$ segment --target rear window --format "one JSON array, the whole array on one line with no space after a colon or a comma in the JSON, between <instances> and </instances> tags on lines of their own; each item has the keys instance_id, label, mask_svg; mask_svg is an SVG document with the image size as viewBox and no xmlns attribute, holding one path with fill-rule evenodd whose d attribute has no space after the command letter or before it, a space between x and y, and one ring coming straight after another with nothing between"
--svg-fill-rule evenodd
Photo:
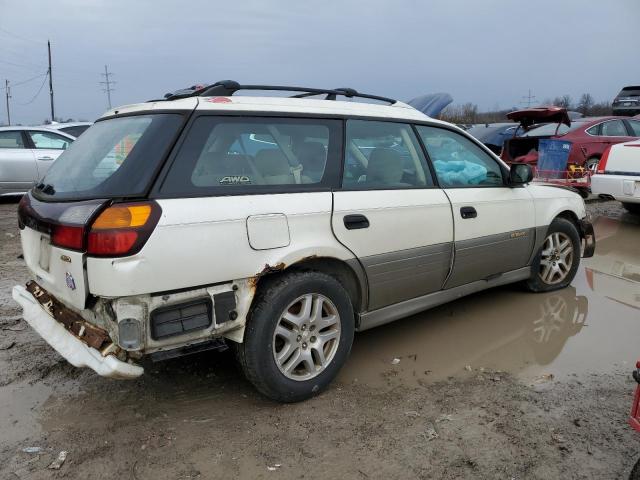
<instances>
[{"instance_id":1,"label":"rear window","mask_svg":"<svg viewBox=\"0 0 640 480\"><path fill-rule=\"evenodd\" d=\"M338 167L340 134L340 122L335 120L201 116L195 120L178 152L160 189L163 194L177 195L182 194L219 194L252 193L260 191L295 191L322 188L336 181Z\"/></svg>"},{"instance_id":2,"label":"rear window","mask_svg":"<svg viewBox=\"0 0 640 480\"><path fill-rule=\"evenodd\" d=\"M179 114L151 114L115 118L97 122L70 146L54 163L34 191L35 196L44 200L53 199L57 200L135 196L144 194L165 154L174 140L183 122L183 116Z\"/></svg>"},{"instance_id":3,"label":"rear window","mask_svg":"<svg viewBox=\"0 0 640 480\"><path fill-rule=\"evenodd\" d=\"M75 137L78 137L91 126L89 125L79 125L77 126L64 127L60 129L60 130L66 133Z\"/></svg>"},{"instance_id":4,"label":"rear window","mask_svg":"<svg viewBox=\"0 0 640 480\"><path fill-rule=\"evenodd\" d=\"M622 89L620 93L619 92L618 97L636 97L640 96L640 87L629 87Z\"/></svg>"},{"instance_id":5,"label":"rear window","mask_svg":"<svg viewBox=\"0 0 640 480\"><path fill-rule=\"evenodd\" d=\"M569 132L577 129L584 125L584 122L573 122L569 128L566 124L561 124L558 128L558 124L556 123L545 124L534 128L521 135L521 136L526 137L539 137L546 136L563 135Z\"/></svg>"}]
</instances>

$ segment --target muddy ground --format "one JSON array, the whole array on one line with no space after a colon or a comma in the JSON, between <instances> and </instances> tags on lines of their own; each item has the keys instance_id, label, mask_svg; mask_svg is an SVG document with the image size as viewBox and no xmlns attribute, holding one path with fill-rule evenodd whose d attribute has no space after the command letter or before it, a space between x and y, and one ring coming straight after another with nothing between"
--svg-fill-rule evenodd
<instances>
[{"instance_id":1,"label":"muddy ground","mask_svg":"<svg viewBox=\"0 0 640 480\"><path fill-rule=\"evenodd\" d=\"M114 381L71 367L28 328L10 297L10 287L28 279L20 255L15 202L0 203L0 479L101 478L143 479L314 478L465 478L516 479L625 478L640 452L640 437L626 426L634 385L629 372L640 353L640 222L611 202L589 204L589 210L597 216L598 254L583 263L571 288L553 294L531 295L511 286L484 292L417 316L357 335L350 361L330 389L313 400L293 405L279 405L260 397L240 375L229 353L208 353L146 366L148 372L137 381ZM63 450L69 453L59 471L47 467Z\"/></svg>"}]
</instances>

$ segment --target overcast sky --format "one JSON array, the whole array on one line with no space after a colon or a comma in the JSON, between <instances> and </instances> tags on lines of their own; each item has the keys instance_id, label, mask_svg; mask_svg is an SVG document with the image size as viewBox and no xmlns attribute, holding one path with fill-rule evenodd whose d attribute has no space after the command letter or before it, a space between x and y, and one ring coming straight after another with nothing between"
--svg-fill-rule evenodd
<instances>
[{"instance_id":1,"label":"overcast sky","mask_svg":"<svg viewBox=\"0 0 640 480\"><path fill-rule=\"evenodd\" d=\"M640 0L613 0L596 2L583 0L423 0L310 1L260 0L229 1L105 0L0 0L0 88L8 78L12 85L11 111L13 123L39 123L50 116L46 67L46 40L51 39L56 116L94 120L107 109L107 101L99 83L106 63L117 82L112 97L114 106L157 98L166 92L198 83L230 78L245 83L270 83L325 87L352 87L362 91L406 100L424 93L449 92L457 103L474 102L481 110L518 106L530 89L539 101L568 93L576 100L584 92L590 92L596 100L611 100L625 84L640 84L638 29L640 22ZM0 122L6 122L5 89L1 88Z\"/></svg>"}]
</instances>

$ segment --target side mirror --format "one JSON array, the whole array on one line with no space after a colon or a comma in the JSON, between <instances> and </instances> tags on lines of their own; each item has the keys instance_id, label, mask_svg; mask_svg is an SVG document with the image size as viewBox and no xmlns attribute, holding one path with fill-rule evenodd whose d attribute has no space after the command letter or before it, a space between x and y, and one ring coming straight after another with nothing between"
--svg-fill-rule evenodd
<instances>
[{"instance_id":1,"label":"side mirror","mask_svg":"<svg viewBox=\"0 0 640 480\"><path fill-rule=\"evenodd\" d=\"M533 180L533 171L530 165L526 164L512 164L510 170L509 176L509 180L511 185L520 185L528 183Z\"/></svg>"}]
</instances>

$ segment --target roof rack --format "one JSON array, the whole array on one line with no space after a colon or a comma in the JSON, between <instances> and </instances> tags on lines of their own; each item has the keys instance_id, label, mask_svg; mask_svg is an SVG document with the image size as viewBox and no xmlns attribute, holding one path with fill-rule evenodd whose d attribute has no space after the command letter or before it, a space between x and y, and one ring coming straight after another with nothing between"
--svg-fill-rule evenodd
<instances>
[{"instance_id":1,"label":"roof rack","mask_svg":"<svg viewBox=\"0 0 640 480\"><path fill-rule=\"evenodd\" d=\"M398 102L395 99L379 96L361 93L351 88L346 88L324 89L290 86L258 85L242 85L235 81L231 80L223 80L207 86L197 85L165 95L165 100L169 101L184 98L198 96L233 96L237 91L243 90L279 91L298 92L302 92L289 98L303 98L318 95L326 95L325 100L336 100L336 96L343 96L348 98L352 98L356 97L385 102L392 105Z\"/></svg>"}]
</instances>

